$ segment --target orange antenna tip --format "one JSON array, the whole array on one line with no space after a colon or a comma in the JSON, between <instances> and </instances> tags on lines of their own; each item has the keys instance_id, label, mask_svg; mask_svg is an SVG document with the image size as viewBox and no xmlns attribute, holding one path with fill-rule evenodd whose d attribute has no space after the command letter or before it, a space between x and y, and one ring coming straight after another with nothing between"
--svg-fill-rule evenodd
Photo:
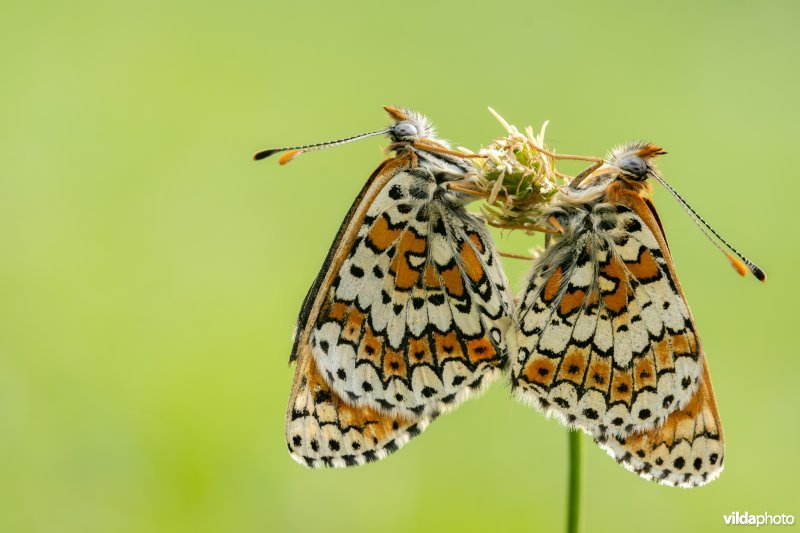
<instances>
[{"instance_id":1,"label":"orange antenna tip","mask_svg":"<svg viewBox=\"0 0 800 533\"><path fill-rule=\"evenodd\" d=\"M748 271L752 273L759 281L766 282L766 276L765 272L739 252L723 238L680 196L674 188L670 185L656 172L651 175L659 182L672 194L694 221L701 231L717 249L724 253L731 263L734 268L741 276L745 276ZM723 245L734 254L733 255L724 250ZM703 228L708 228L711 234L707 233ZM717 238L719 242L714 240L711 235Z\"/></svg>"},{"instance_id":2,"label":"orange antenna tip","mask_svg":"<svg viewBox=\"0 0 800 533\"><path fill-rule=\"evenodd\" d=\"M745 276L749 270L759 281L766 282L766 275L764 271L756 265L750 262L743 262L737 258L730 254L726 253L726 255L734 268L741 276Z\"/></svg>"},{"instance_id":3,"label":"orange antenna tip","mask_svg":"<svg viewBox=\"0 0 800 533\"><path fill-rule=\"evenodd\" d=\"M738 274L742 276L746 276L748 270L744 263L739 260L739 259L728 253L725 254Z\"/></svg>"},{"instance_id":4,"label":"orange antenna tip","mask_svg":"<svg viewBox=\"0 0 800 533\"><path fill-rule=\"evenodd\" d=\"M301 153L302 153L302 150L291 150L287 152L280 157L278 161L280 165L284 165L288 163Z\"/></svg>"}]
</instances>

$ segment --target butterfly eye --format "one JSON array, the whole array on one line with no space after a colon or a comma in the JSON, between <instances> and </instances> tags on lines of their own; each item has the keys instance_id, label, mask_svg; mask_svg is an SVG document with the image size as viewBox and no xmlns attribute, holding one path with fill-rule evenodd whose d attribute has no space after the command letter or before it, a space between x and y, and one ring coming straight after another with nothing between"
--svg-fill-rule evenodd
<instances>
[{"instance_id":1,"label":"butterfly eye","mask_svg":"<svg viewBox=\"0 0 800 533\"><path fill-rule=\"evenodd\" d=\"M413 124L409 122L400 122L395 125L393 129L393 133L396 138L401 139L417 136L418 132L417 127Z\"/></svg>"},{"instance_id":2,"label":"butterfly eye","mask_svg":"<svg viewBox=\"0 0 800 533\"><path fill-rule=\"evenodd\" d=\"M630 155L622 158L619 162L618 167L624 172L631 175L636 178L643 179L647 176L648 168L647 163L640 157L634 155Z\"/></svg>"}]
</instances>

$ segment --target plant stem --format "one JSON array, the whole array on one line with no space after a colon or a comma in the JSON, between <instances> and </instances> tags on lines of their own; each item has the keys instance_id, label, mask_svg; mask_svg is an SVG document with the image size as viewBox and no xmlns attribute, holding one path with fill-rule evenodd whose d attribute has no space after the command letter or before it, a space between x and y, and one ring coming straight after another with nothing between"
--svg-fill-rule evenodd
<instances>
[{"instance_id":1,"label":"plant stem","mask_svg":"<svg viewBox=\"0 0 800 533\"><path fill-rule=\"evenodd\" d=\"M572 430L568 431L569 452L568 492L567 519L567 525L566 529L567 533L577 533L579 528L581 491L581 434L580 430Z\"/></svg>"}]
</instances>

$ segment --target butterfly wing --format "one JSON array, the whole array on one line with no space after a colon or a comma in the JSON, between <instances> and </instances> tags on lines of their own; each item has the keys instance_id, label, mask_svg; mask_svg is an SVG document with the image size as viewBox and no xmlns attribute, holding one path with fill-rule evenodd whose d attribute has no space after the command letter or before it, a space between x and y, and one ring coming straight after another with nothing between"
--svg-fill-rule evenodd
<instances>
[{"instance_id":1,"label":"butterfly wing","mask_svg":"<svg viewBox=\"0 0 800 533\"><path fill-rule=\"evenodd\" d=\"M424 165L412 168L408 160L394 158L377 170L365 186L344 221L321 272L309 292L299 318L292 358L298 363L287 419L287 439L291 454L303 464L345 466L380 458L420 432L441 410L454 407L497 376L506 359L505 331L510 323L511 299L503 272L483 222L465 211L462 204L442 192L441 179ZM322 442L337 443L323 449Z\"/></svg>"},{"instance_id":2,"label":"butterfly wing","mask_svg":"<svg viewBox=\"0 0 800 533\"><path fill-rule=\"evenodd\" d=\"M346 256L325 297L310 337L313 355L321 371L336 392L352 404L366 405L392 413L416 416L453 407L497 375L505 360L504 330L508 327L510 302L506 282L484 224L460 206L440 197L435 175L423 169L397 173L378 194L366 214L351 248L342 251Z\"/></svg>"},{"instance_id":3,"label":"butterfly wing","mask_svg":"<svg viewBox=\"0 0 800 533\"><path fill-rule=\"evenodd\" d=\"M298 356L298 366L290 398L286 424L287 444L291 455L298 463L311 467L342 467L359 465L381 459L398 449L425 429L435 415L416 418L389 415L366 406L354 406L342 400L329 386L320 373L310 352Z\"/></svg>"},{"instance_id":4,"label":"butterfly wing","mask_svg":"<svg viewBox=\"0 0 800 533\"><path fill-rule=\"evenodd\" d=\"M707 368L703 374L697 391L687 405L669 415L662 426L622 437L605 434L595 437L596 442L627 469L645 478L657 481L662 484L689 488L703 485L716 479L723 469L724 457L724 442L721 424Z\"/></svg>"},{"instance_id":5,"label":"butterfly wing","mask_svg":"<svg viewBox=\"0 0 800 533\"><path fill-rule=\"evenodd\" d=\"M609 202L610 190L605 200L587 208L582 206L554 213L566 230L564 235L542 255L532 270L517 313L517 354L512 363L512 383L517 395L537 407L560 418L566 424L579 427L594 435L607 434L623 437L632 432L641 432L661 425L670 413L687 405L697 389L703 366L703 359L694 325L671 264L669 252L656 218L641 198L632 193Z\"/></svg>"}]
</instances>

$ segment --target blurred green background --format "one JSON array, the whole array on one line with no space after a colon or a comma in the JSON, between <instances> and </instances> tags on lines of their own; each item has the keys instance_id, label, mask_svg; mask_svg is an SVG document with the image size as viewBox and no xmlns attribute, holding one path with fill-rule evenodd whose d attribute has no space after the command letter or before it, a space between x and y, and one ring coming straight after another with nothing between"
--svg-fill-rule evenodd
<instances>
[{"instance_id":1,"label":"blurred green background","mask_svg":"<svg viewBox=\"0 0 800 533\"><path fill-rule=\"evenodd\" d=\"M797 289L789 272L798 265L797 233L800 7L797 2L537 3L359 2L46 2L7 0L2 4L0 118L0 524L2 532L559 531L563 526L567 436L559 425L511 399L503 383L434 423L426 433L386 461L347 471L308 471L290 460L283 441L284 412L293 372L286 364L297 311L341 220L363 182L380 160L384 140L377 138L301 158L286 167L250 161L251 152L266 146L322 141L380 128L387 122L381 104L408 106L430 115L445 138L474 149L502 133L485 108L489 104L518 126L552 120L547 139L561 152L598 154L631 137L657 141L669 150L661 165L664 175L717 229L766 269L768 284L738 277L663 190L655 196L709 358L727 439L727 469L716 483L690 491L663 487L635 478L586 440L584 531L723 530L723 515L733 511L798 515L798 422ZM535 243L522 235L497 236L500 249L519 252ZM518 282L528 264L510 261L508 276Z\"/></svg>"}]
</instances>

